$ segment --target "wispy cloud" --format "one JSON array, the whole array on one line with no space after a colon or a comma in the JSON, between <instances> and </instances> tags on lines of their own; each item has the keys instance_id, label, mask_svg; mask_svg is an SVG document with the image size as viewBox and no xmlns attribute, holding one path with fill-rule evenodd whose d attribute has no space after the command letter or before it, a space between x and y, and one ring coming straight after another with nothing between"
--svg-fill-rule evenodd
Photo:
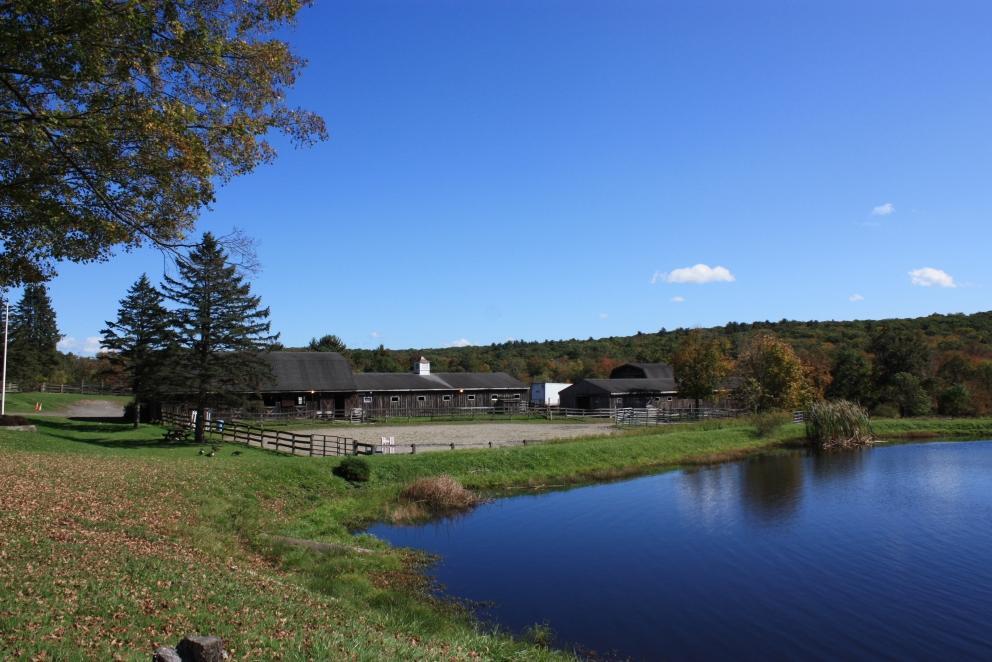
<instances>
[{"instance_id":1,"label":"wispy cloud","mask_svg":"<svg viewBox=\"0 0 992 662\"><path fill-rule=\"evenodd\" d=\"M381 332L377 330L373 330L369 334L371 338L377 339L382 337L382 336Z\"/></svg>"},{"instance_id":2,"label":"wispy cloud","mask_svg":"<svg viewBox=\"0 0 992 662\"><path fill-rule=\"evenodd\" d=\"M685 297L678 295L671 298L671 301L675 303L681 303L685 301Z\"/></svg>"},{"instance_id":3,"label":"wispy cloud","mask_svg":"<svg viewBox=\"0 0 992 662\"><path fill-rule=\"evenodd\" d=\"M92 336L79 340L72 336L66 336L57 343L57 349L62 352L69 353L85 356L92 356L100 351L101 336Z\"/></svg>"},{"instance_id":4,"label":"wispy cloud","mask_svg":"<svg viewBox=\"0 0 992 662\"><path fill-rule=\"evenodd\" d=\"M609 315L609 314L605 312L600 312L602 313L599 313L598 317L600 320L604 320L608 319Z\"/></svg>"},{"instance_id":5,"label":"wispy cloud","mask_svg":"<svg viewBox=\"0 0 992 662\"><path fill-rule=\"evenodd\" d=\"M702 284L716 282L732 282L736 280L735 276L726 267L720 266L711 267L705 264L697 264L690 267L679 268L667 273L658 271L653 274L650 281L652 285L662 281L668 283L681 283Z\"/></svg>"},{"instance_id":6,"label":"wispy cloud","mask_svg":"<svg viewBox=\"0 0 992 662\"><path fill-rule=\"evenodd\" d=\"M460 338L460 339L453 341L448 345L451 347L463 347L472 346L474 343L465 338Z\"/></svg>"},{"instance_id":7,"label":"wispy cloud","mask_svg":"<svg viewBox=\"0 0 992 662\"><path fill-rule=\"evenodd\" d=\"M871 215L876 216L886 216L890 215L896 211L894 205L890 201L885 203L874 207L872 209Z\"/></svg>"},{"instance_id":8,"label":"wispy cloud","mask_svg":"<svg viewBox=\"0 0 992 662\"><path fill-rule=\"evenodd\" d=\"M925 267L910 271L909 276L913 285L925 287L932 287L955 288L957 285L952 276L943 270L930 267Z\"/></svg>"},{"instance_id":9,"label":"wispy cloud","mask_svg":"<svg viewBox=\"0 0 992 662\"><path fill-rule=\"evenodd\" d=\"M859 302L864 300L864 296L860 294L854 293L856 294L853 294L848 297L849 301L854 302Z\"/></svg>"}]
</instances>

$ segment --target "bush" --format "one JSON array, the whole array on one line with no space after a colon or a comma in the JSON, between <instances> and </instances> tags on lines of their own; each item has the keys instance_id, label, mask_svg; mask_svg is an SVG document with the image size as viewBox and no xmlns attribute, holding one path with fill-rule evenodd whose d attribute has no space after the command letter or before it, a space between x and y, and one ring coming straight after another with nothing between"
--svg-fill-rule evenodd
<instances>
[{"instance_id":1,"label":"bush","mask_svg":"<svg viewBox=\"0 0 992 662\"><path fill-rule=\"evenodd\" d=\"M466 509L476 505L479 500L475 494L463 487L459 481L448 475L437 476L418 479L406 487L401 493L401 498L407 501L413 502L423 507L432 513L439 514Z\"/></svg>"},{"instance_id":2,"label":"bush","mask_svg":"<svg viewBox=\"0 0 992 662\"><path fill-rule=\"evenodd\" d=\"M889 402L884 402L875 406L871 412L874 417L881 418L900 418L900 411L897 404Z\"/></svg>"},{"instance_id":3,"label":"bush","mask_svg":"<svg viewBox=\"0 0 992 662\"><path fill-rule=\"evenodd\" d=\"M758 436L762 438L770 436L779 428L792 420L791 415L785 412L774 411L772 412L766 412L757 414L751 417L750 422L755 428Z\"/></svg>"},{"instance_id":4,"label":"bush","mask_svg":"<svg viewBox=\"0 0 992 662\"><path fill-rule=\"evenodd\" d=\"M17 415L5 415L0 417L0 426L25 426L31 424L27 418Z\"/></svg>"},{"instance_id":5,"label":"bush","mask_svg":"<svg viewBox=\"0 0 992 662\"><path fill-rule=\"evenodd\" d=\"M866 445L873 441L873 435L867 411L858 404L845 400L819 401L812 404L805 412L806 438L822 449Z\"/></svg>"},{"instance_id":6,"label":"bush","mask_svg":"<svg viewBox=\"0 0 992 662\"><path fill-rule=\"evenodd\" d=\"M355 483L367 482L370 477L371 469L369 463L364 459L356 457L347 457L338 464L332 471L333 474L350 482Z\"/></svg>"},{"instance_id":7,"label":"bush","mask_svg":"<svg viewBox=\"0 0 992 662\"><path fill-rule=\"evenodd\" d=\"M943 415L952 416L966 416L972 414L973 410L970 393L964 384L955 384L943 390L938 396L938 412Z\"/></svg>"}]
</instances>

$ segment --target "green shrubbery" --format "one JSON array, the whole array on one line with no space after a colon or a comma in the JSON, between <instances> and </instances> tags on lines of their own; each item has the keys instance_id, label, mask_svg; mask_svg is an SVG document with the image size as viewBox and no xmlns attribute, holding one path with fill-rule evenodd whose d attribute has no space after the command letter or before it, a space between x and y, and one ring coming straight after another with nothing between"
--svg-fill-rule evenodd
<instances>
[{"instance_id":1,"label":"green shrubbery","mask_svg":"<svg viewBox=\"0 0 992 662\"><path fill-rule=\"evenodd\" d=\"M338 464L332 471L333 474L346 480L353 483L360 483L369 481L371 471L369 463L365 459L357 457L347 457Z\"/></svg>"},{"instance_id":2,"label":"green shrubbery","mask_svg":"<svg viewBox=\"0 0 992 662\"><path fill-rule=\"evenodd\" d=\"M858 404L846 400L824 401L815 402L805 411L806 437L820 448L852 447L871 443L874 439L868 412Z\"/></svg>"},{"instance_id":3,"label":"green shrubbery","mask_svg":"<svg viewBox=\"0 0 992 662\"><path fill-rule=\"evenodd\" d=\"M750 419L750 423L755 427L758 437L764 438L771 436L778 428L792 421L790 413L779 411L770 411L753 415Z\"/></svg>"}]
</instances>

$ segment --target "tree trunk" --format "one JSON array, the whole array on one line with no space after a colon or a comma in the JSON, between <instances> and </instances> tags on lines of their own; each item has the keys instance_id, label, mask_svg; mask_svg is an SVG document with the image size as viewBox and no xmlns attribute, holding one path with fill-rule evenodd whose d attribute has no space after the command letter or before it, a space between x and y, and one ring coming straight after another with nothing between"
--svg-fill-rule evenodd
<instances>
[{"instance_id":1,"label":"tree trunk","mask_svg":"<svg viewBox=\"0 0 992 662\"><path fill-rule=\"evenodd\" d=\"M141 413L141 402L136 400L134 408L134 418L133 425L134 423L134 428L138 428L140 423Z\"/></svg>"},{"instance_id":2,"label":"tree trunk","mask_svg":"<svg viewBox=\"0 0 992 662\"><path fill-rule=\"evenodd\" d=\"M202 399L198 404L195 425L195 441L202 444L205 440L204 430L205 428L205 418L206 406Z\"/></svg>"}]
</instances>

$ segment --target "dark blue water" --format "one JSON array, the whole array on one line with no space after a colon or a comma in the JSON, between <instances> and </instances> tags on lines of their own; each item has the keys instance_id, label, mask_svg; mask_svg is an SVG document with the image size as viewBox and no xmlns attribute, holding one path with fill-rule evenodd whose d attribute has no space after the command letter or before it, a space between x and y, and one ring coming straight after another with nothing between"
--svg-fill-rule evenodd
<instances>
[{"instance_id":1,"label":"dark blue water","mask_svg":"<svg viewBox=\"0 0 992 662\"><path fill-rule=\"evenodd\" d=\"M499 499L457 519L415 527L375 526L370 532L395 544L437 553L442 559L431 571L450 596L493 603L479 614L516 634L537 623L548 623L558 646L640 659L791 659L884 658L915 659L992 658L992 441L881 446L858 452L824 455L782 453L741 462L559 492Z\"/></svg>"}]
</instances>

